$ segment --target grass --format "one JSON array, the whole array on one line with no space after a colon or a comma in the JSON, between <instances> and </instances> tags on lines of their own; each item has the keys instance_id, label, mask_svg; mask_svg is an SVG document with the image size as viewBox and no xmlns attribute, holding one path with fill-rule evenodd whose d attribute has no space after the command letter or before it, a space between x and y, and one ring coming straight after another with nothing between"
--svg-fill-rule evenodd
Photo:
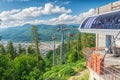
<instances>
[{"instance_id":1,"label":"grass","mask_svg":"<svg viewBox=\"0 0 120 80\"><path fill-rule=\"evenodd\" d=\"M74 78L74 80L89 80L89 72L90 71L86 70L81 74L81 76L77 78Z\"/></svg>"},{"instance_id":2,"label":"grass","mask_svg":"<svg viewBox=\"0 0 120 80\"><path fill-rule=\"evenodd\" d=\"M66 80L71 76L73 76L77 73L85 70L86 69L85 64L85 60L81 60L79 61L75 62L77 63L70 63L63 65L58 65L53 67L43 75L44 79L57 80Z\"/></svg>"}]
</instances>

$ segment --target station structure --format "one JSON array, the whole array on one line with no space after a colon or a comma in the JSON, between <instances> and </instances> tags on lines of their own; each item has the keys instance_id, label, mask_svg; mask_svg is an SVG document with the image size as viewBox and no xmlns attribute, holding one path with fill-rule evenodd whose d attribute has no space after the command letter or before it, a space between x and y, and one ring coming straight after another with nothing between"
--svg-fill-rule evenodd
<instances>
[{"instance_id":1,"label":"station structure","mask_svg":"<svg viewBox=\"0 0 120 80\"><path fill-rule=\"evenodd\" d=\"M115 2L111 3L110 3L104 6L98 7L100 8L96 8L96 14L93 16L87 17L82 23L79 28L79 31L82 33L89 33L96 34L96 47L84 50L83 53L86 54L86 65L90 72L89 80L120 80L120 1Z\"/></svg>"}]
</instances>

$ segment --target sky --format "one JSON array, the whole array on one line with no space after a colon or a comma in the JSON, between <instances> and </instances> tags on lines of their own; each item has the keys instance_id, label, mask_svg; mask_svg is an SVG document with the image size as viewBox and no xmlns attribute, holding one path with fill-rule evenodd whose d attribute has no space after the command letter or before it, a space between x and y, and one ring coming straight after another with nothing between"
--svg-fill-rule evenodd
<instances>
[{"instance_id":1,"label":"sky","mask_svg":"<svg viewBox=\"0 0 120 80\"><path fill-rule=\"evenodd\" d=\"M87 17L95 14L95 10L96 8L107 4L113 2L118 1L116 0L0 0L0 19L2 20L1 25L2 28L10 27L21 26L27 24L31 24L35 25L42 24L52 25L61 24L79 24Z\"/></svg>"}]
</instances>

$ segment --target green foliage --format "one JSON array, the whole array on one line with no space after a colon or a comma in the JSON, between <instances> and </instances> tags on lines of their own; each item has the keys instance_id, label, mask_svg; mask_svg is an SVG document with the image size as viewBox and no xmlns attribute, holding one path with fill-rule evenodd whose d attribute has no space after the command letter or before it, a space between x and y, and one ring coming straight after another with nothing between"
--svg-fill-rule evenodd
<instances>
[{"instance_id":1,"label":"green foliage","mask_svg":"<svg viewBox=\"0 0 120 80\"><path fill-rule=\"evenodd\" d=\"M60 76L66 76L64 75L68 76L71 76L75 74L74 68L73 70L70 66L67 66L65 67L59 71Z\"/></svg>"},{"instance_id":2,"label":"green foliage","mask_svg":"<svg viewBox=\"0 0 120 80\"><path fill-rule=\"evenodd\" d=\"M30 45L29 47L28 45L28 54L32 54L36 52L35 51L33 47L32 46L34 45Z\"/></svg>"},{"instance_id":3,"label":"green foliage","mask_svg":"<svg viewBox=\"0 0 120 80\"><path fill-rule=\"evenodd\" d=\"M84 71L82 70L86 69L86 64L85 59L81 59L81 60L76 62L76 64L74 64L74 70L77 71Z\"/></svg>"},{"instance_id":4,"label":"green foliage","mask_svg":"<svg viewBox=\"0 0 120 80\"><path fill-rule=\"evenodd\" d=\"M81 33L76 33L75 37L77 42L77 46L76 44L77 48L78 51L82 49L82 44L81 46L82 39L81 41L82 35Z\"/></svg>"},{"instance_id":5,"label":"green foliage","mask_svg":"<svg viewBox=\"0 0 120 80\"><path fill-rule=\"evenodd\" d=\"M14 59L16 56L13 45L12 41L9 41L7 47L7 54L8 52L11 56L11 59Z\"/></svg>"},{"instance_id":6,"label":"green foliage","mask_svg":"<svg viewBox=\"0 0 120 80\"><path fill-rule=\"evenodd\" d=\"M82 36L81 41L82 39L82 48L89 47L95 47L95 35L86 33L83 33Z\"/></svg>"},{"instance_id":7,"label":"green foliage","mask_svg":"<svg viewBox=\"0 0 120 80\"><path fill-rule=\"evenodd\" d=\"M46 67L51 67L52 65L52 61L53 51L51 50L49 52L48 50L48 54L47 52L45 59L46 65Z\"/></svg>"},{"instance_id":8,"label":"green foliage","mask_svg":"<svg viewBox=\"0 0 120 80\"><path fill-rule=\"evenodd\" d=\"M89 72L90 71L86 70L82 73L84 75L81 76L80 74L80 77L73 79L76 80L89 80Z\"/></svg>"},{"instance_id":9,"label":"green foliage","mask_svg":"<svg viewBox=\"0 0 120 80\"><path fill-rule=\"evenodd\" d=\"M68 55L67 62L69 63L78 61L77 60L77 55L78 53L77 52L73 50L74 51L69 52Z\"/></svg>"},{"instance_id":10,"label":"green foliage","mask_svg":"<svg viewBox=\"0 0 120 80\"><path fill-rule=\"evenodd\" d=\"M62 78L62 73L60 73L60 70L65 68L65 66L62 66L59 65L52 67L50 71L48 71L43 75L43 79L51 79L49 80L53 79L52 80L58 79L56 80L61 80ZM64 77L64 76L63 75L63 77Z\"/></svg>"},{"instance_id":11,"label":"green foliage","mask_svg":"<svg viewBox=\"0 0 120 80\"><path fill-rule=\"evenodd\" d=\"M18 44L18 53L16 53L20 55L21 54L26 54L26 49L24 48L22 48L21 44Z\"/></svg>"},{"instance_id":12,"label":"green foliage","mask_svg":"<svg viewBox=\"0 0 120 80\"><path fill-rule=\"evenodd\" d=\"M95 45L95 35L91 34L82 33L84 34L82 34L78 33L74 36L76 36L75 40L69 41L64 45L66 45L66 49L67 53L66 51L67 59L67 63L76 62L78 60L80 60L84 57L82 53L82 49L88 47L94 47ZM52 54L54 53L50 52L52 53L47 53L46 57L46 61L47 65L51 65L52 63L52 59L53 55ZM60 52L61 44L56 50L57 57L56 55L55 57L55 61L57 64L57 60L56 60L57 58L59 63L60 57L59 59L60 56ZM63 56L62 58L64 58ZM84 41L85 40L87 41ZM48 56L50 57L47 57Z\"/></svg>"},{"instance_id":13,"label":"green foliage","mask_svg":"<svg viewBox=\"0 0 120 80\"><path fill-rule=\"evenodd\" d=\"M0 46L0 52L1 54L5 54L5 49L3 45L1 43Z\"/></svg>"},{"instance_id":14,"label":"green foliage","mask_svg":"<svg viewBox=\"0 0 120 80\"><path fill-rule=\"evenodd\" d=\"M18 47L19 54L21 54L23 52L22 49L21 44L19 44Z\"/></svg>"},{"instance_id":15,"label":"green foliage","mask_svg":"<svg viewBox=\"0 0 120 80\"><path fill-rule=\"evenodd\" d=\"M7 79L11 80L12 76L13 69L12 64L13 66L13 61L11 59L9 54L7 55L0 54L0 80L9 80Z\"/></svg>"},{"instance_id":16,"label":"green foliage","mask_svg":"<svg viewBox=\"0 0 120 80\"><path fill-rule=\"evenodd\" d=\"M40 78L40 74L41 72L36 66L33 70L33 72L32 70L29 74L29 80L36 80Z\"/></svg>"},{"instance_id":17,"label":"green foliage","mask_svg":"<svg viewBox=\"0 0 120 80\"><path fill-rule=\"evenodd\" d=\"M71 63L63 65L58 65L53 67L48 71L45 73L44 72L43 79L46 80L44 79L53 80L67 80L67 78L75 74L75 73L80 71L86 69L85 64L85 60L84 59L80 61L78 61L75 63Z\"/></svg>"},{"instance_id":18,"label":"green foliage","mask_svg":"<svg viewBox=\"0 0 120 80\"><path fill-rule=\"evenodd\" d=\"M26 53L25 48L22 48L20 44L19 47L20 54L16 57L14 50L13 45L11 41L8 44L7 49L7 53L5 54L3 54L5 49L4 48L1 44L0 47L0 66L0 80L66 80L71 76L76 74L77 72L82 71L86 69L85 62L85 58L84 58L82 53L82 49L88 47L94 47L95 45L94 41L95 35L87 34L81 34L84 36L82 36L79 34L77 34L75 39L71 41L70 42L70 46L66 53L67 53L67 64L63 64L63 65L56 64L56 65L52 67L53 50L52 52L52 50L47 53L45 58L43 59L42 57L35 54L36 53L33 47L34 46L29 46L28 51L29 54L25 54ZM57 59L59 64L60 60L59 62L60 52L60 45L56 50L57 57L56 55L55 58L57 64ZM88 75L84 75L86 76L79 79L81 80L86 80L88 79ZM67 42L66 45L66 49L69 44ZM37 33L34 34L35 37L35 34L39 34ZM36 32L37 28L35 31ZM21 54L22 52L23 54ZM7 54L8 53L10 54Z\"/></svg>"},{"instance_id":19,"label":"green foliage","mask_svg":"<svg viewBox=\"0 0 120 80\"><path fill-rule=\"evenodd\" d=\"M35 66L37 61L36 61L35 57L29 56L31 55L25 55L24 54L20 55L20 56L15 58L14 63L15 64L14 67L15 72L14 70L16 76L15 79L27 79L27 75L29 75L29 74L33 69Z\"/></svg>"},{"instance_id":20,"label":"green foliage","mask_svg":"<svg viewBox=\"0 0 120 80\"><path fill-rule=\"evenodd\" d=\"M0 66L1 64L0 69L0 80L9 80L7 79L12 80L36 80L40 79L40 80L42 79L42 75L44 71L45 73L45 64L43 60L40 60L39 62L39 66L37 60L36 61L36 56L34 55L29 54L29 55L22 54L17 57L13 60L11 60L10 54L0 54Z\"/></svg>"},{"instance_id":21,"label":"green foliage","mask_svg":"<svg viewBox=\"0 0 120 80\"><path fill-rule=\"evenodd\" d=\"M15 75L14 79L19 80L19 79L26 80L33 78L34 80L38 79L45 69L44 70L45 66L44 68L44 63L41 59L39 62L39 66L36 59L36 56L32 55L27 55L24 54L20 55L21 56L15 58L14 61L14 73L16 76Z\"/></svg>"}]
</instances>

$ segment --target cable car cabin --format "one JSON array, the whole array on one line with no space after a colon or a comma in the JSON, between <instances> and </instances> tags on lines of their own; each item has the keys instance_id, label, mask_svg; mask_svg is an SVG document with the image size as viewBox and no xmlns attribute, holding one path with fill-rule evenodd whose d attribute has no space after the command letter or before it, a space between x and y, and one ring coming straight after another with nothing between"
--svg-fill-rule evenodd
<instances>
[{"instance_id":1,"label":"cable car cabin","mask_svg":"<svg viewBox=\"0 0 120 80\"><path fill-rule=\"evenodd\" d=\"M92 33L96 33L110 35L115 35L119 32L120 28L120 11L116 11L112 12L103 14L90 17L86 18L82 23L79 28L80 33L81 32Z\"/></svg>"}]
</instances>

